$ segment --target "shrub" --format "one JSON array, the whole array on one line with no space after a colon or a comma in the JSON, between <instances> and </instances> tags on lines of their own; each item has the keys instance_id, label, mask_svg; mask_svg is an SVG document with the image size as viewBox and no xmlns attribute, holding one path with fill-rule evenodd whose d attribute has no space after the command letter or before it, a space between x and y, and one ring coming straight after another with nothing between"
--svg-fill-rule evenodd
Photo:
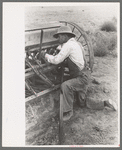
<instances>
[{"instance_id":1,"label":"shrub","mask_svg":"<svg viewBox=\"0 0 122 150\"><path fill-rule=\"evenodd\" d=\"M90 35L93 47L94 52L94 56L102 57L107 55L108 54L113 54L112 52L116 49L117 43L117 36L116 32L105 32L97 30L95 33L93 33Z\"/></svg>"},{"instance_id":2,"label":"shrub","mask_svg":"<svg viewBox=\"0 0 122 150\"><path fill-rule=\"evenodd\" d=\"M96 41L96 44L93 48L94 52L94 56L102 57L107 55L108 52L107 49L106 45L102 42L101 43L101 39L100 41Z\"/></svg>"},{"instance_id":3,"label":"shrub","mask_svg":"<svg viewBox=\"0 0 122 150\"><path fill-rule=\"evenodd\" d=\"M106 22L100 27L101 32L102 31L111 32L115 32L116 31L116 27L113 22L108 22L110 21Z\"/></svg>"},{"instance_id":4,"label":"shrub","mask_svg":"<svg viewBox=\"0 0 122 150\"><path fill-rule=\"evenodd\" d=\"M109 51L110 50L111 51L115 49L117 45L117 35L116 34L112 34L110 35L109 36L109 42L107 47Z\"/></svg>"},{"instance_id":5,"label":"shrub","mask_svg":"<svg viewBox=\"0 0 122 150\"><path fill-rule=\"evenodd\" d=\"M94 56L102 57L107 55L108 51L107 50L107 45L106 47L107 40L106 40L104 35L100 32L98 32L94 33L94 35L92 37L93 51L94 49Z\"/></svg>"}]
</instances>

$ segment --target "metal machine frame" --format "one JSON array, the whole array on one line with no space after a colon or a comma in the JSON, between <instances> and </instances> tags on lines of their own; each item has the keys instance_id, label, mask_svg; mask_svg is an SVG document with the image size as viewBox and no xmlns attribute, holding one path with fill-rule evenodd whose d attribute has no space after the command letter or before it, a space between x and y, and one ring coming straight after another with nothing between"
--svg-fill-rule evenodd
<instances>
[{"instance_id":1,"label":"metal machine frame","mask_svg":"<svg viewBox=\"0 0 122 150\"><path fill-rule=\"evenodd\" d=\"M41 56L40 52L43 50L46 50L49 54L55 51L56 48L59 44L57 40L53 38L53 34L55 34L56 33L58 28L63 25L67 26L67 25L71 27L72 31L72 32L76 34L76 40L81 43L84 48L85 52L85 55L87 59L87 63L92 73L94 60L94 55L92 45L90 40L88 36L84 30L76 24L71 22L61 21L59 21L54 24L44 25L42 27L35 29L33 29L25 30L25 51L26 55L25 62L26 69L25 70L25 83L26 89L32 93L32 94L25 98L25 102L27 102L41 97L51 92L60 88L60 83L56 85L49 80L45 74L46 73L56 69L59 65L50 65L45 62ZM45 82L45 84L49 85L49 88L46 89L38 92L36 92L32 86L31 87L29 79L35 78L35 75ZM30 62L32 61L35 63L34 64Z\"/></svg>"}]
</instances>

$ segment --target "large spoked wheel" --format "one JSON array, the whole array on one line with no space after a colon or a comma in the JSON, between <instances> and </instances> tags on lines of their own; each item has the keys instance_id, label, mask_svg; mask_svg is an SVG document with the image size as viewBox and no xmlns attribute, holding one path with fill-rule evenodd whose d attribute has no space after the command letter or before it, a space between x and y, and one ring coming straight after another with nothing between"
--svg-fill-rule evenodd
<instances>
[{"instance_id":1,"label":"large spoked wheel","mask_svg":"<svg viewBox=\"0 0 122 150\"><path fill-rule=\"evenodd\" d=\"M74 32L76 36L76 40L81 43L84 48L85 52L85 56L87 61L87 64L91 70L92 73L93 69L94 59L94 54L92 45L90 40L88 36L84 30L76 24L72 22L61 21L59 22L63 25L70 26L72 30L73 34Z\"/></svg>"}]
</instances>

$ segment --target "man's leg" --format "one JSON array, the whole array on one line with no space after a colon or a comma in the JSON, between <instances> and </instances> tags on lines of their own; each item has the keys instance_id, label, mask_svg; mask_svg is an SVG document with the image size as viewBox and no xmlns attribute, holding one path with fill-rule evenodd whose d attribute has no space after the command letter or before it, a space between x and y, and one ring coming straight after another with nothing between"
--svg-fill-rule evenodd
<instances>
[{"instance_id":1,"label":"man's leg","mask_svg":"<svg viewBox=\"0 0 122 150\"><path fill-rule=\"evenodd\" d=\"M86 105L86 94L82 92L76 92L76 100L79 106L81 107L85 107Z\"/></svg>"},{"instance_id":2,"label":"man's leg","mask_svg":"<svg viewBox=\"0 0 122 150\"><path fill-rule=\"evenodd\" d=\"M73 79L71 80L69 80L62 83L61 88L61 92L63 95L63 112L68 112L74 109L73 108L74 95L73 88L72 90Z\"/></svg>"},{"instance_id":3,"label":"man's leg","mask_svg":"<svg viewBox=\"0 0 122 150\"><path fill-rule=\"evenodd\" d=\"M85 80L79 76L80 77L74 78L73 79L63 82L61 86L61 90L63 95L63 105L64 103L63 107L63 111L64 113L67 112L72 112L73 110L74 94L74 92L78 92L82 91L80 92L85 93L87 89L87 82L85 78ZM72 115L73 115L73 113L69 113Z\"/></svg>"},{"instance_id":4,"label":"man's leg","mask_svg":"<svg viewBox=\"0 0 122 150\"><path fill-rule=\"evenodd\" d=\"M94 97L95 98L87 98L86 101L86 107L92 109L97 110L101 110L105 108L106 107L108 107L115 111L117 110L117 106L115 102L110 99L102 101L103 100L99 100Z\"/></svg>"}]
</instances>

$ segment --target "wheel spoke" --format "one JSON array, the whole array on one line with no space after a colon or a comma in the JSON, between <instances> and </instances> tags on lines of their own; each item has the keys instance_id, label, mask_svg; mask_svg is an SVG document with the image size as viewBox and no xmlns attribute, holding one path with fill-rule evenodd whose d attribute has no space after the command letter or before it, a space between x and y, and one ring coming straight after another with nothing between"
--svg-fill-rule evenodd
<instances>
[{"instance_id":1,"label":"wheel spoke","mask_svg":"<svg viewBox=\"0 0 122 150\"><path fill-rule=\"evenodd\" d=\"M75 26L74 26L72 30L72 32L74 32Z\"/></svg>"},{"instance_id":2,"label":"wheel spoke","mask_svg":"<svg viewBox=\"0 0 122 150\"><path fill-rule=\"evenodd\" d=\"M79 41L80 37L81 39L82 34L78 37L77 41Z\"/></svg>"},{"instance_id":3,"label":"wheel spoke","mask_svg":"<svg viewBox=\"0 0 122 150\"><path fill-rule=\"evenodd\" d=\"M86 45L83 45L84 48L87 44L84 44Z\"/></svg>"}]
</instances>

